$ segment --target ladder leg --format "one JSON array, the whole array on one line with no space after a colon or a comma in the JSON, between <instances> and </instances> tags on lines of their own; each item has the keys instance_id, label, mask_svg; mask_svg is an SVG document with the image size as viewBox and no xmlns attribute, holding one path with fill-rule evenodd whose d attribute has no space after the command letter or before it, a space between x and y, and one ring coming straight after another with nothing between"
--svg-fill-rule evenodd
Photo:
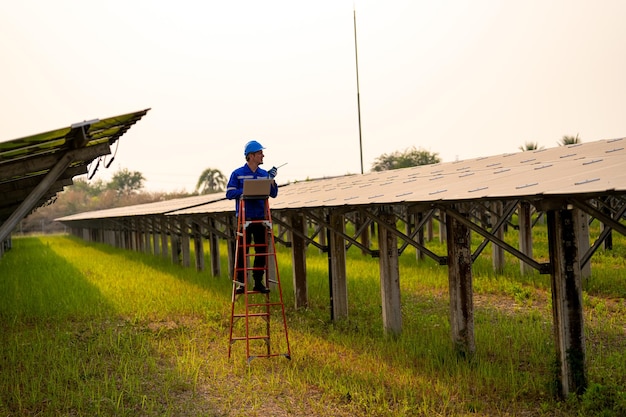
<instances>
[{"instance_id":1,"label":"ladder leg","mask_svg":"<svg viewBox=\"0 0 626 417\"><path fill-rule=\"evenodd\" d=\"M284 336L285 336L286 350L283 354L287 359L291 359L290 344L289 345L288 329L281 285L277 257L275 247L275 242L273 228L269 229L268 245L271 249L269 251L274 268L275 274L275 278L279 301L278 304L280 308L281 312ZM269 203L266 206L266 217L271 220L271 215L269 207Z\"/></svg>"}]
</instances>

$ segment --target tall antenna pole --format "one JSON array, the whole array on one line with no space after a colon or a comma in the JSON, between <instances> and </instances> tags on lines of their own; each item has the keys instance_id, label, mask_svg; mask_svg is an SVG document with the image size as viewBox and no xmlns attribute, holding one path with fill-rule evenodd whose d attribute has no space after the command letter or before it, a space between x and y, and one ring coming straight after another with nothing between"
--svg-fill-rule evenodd
<instances>
[{"instance_id":1,"label":"tall antenna pole","mask_svg":"<svg viewBox=\"0 0 626 417\"><path fill-rule=\"evenodd\" d=\"M359 81L358 68L358 59L357 42L356 19L356 12L354 7L353 11L354 25L355 54L356 72L357 94L358 123L359 131L359 140L360 156L360 160L361 174L364 174L363 161L362 135L361 132L361 122L360 99Z\"/></svg>"}]
</instances>

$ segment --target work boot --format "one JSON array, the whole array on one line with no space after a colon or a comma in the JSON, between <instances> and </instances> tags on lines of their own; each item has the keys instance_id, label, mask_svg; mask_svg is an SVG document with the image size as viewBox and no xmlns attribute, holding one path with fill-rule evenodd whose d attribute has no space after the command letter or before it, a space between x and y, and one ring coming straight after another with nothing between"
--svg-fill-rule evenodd
<instances>
[{"instance_id":1,"label":"work boot","mask_svg":"<svg viewBox=\"0 0 626 417\"><path fill-rule=\"evenodd\" d=\"M265 287L262 281L262 278L255 278L255 284L253 288L253 291L256 291L265 294L269 293L270 291L269 289Z\"/></svg>"},{"instance_id":2,"label":"work boot","mask_svg":"<svg viewBox=\"0 0 626 417\"><path fill-rule=\"evenodd\" d=\"M245 291L245 287L243 281L239 280L238 279L238 283L239 283L235 291L236 294L243 294Z\"/></svg>"}]
</instances>

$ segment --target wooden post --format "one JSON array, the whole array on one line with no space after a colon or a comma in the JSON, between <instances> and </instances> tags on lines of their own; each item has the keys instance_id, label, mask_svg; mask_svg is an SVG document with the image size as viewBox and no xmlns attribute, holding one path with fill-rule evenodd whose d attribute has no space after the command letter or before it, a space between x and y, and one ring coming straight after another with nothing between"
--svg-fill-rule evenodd
<instances>
[{"instance_id":1,"label":"wooden post","mask_svg":"<svg viewBox=\"0 0 626 417\"><path fill-rule=\"evenodd\" d=\"M308 293L306 269L306 243L304 238L298 234L291 232L292 252L292 266L295 301L295 308L308 307ZM306 223L303 215L299 212L292 212L289 217L292 230L297 230L306 235L307 233Z\"/></svg>"},{"instance_id":2,"label":"wooden post","mask_svg":"<svg viewBox=\"0 0 626 417\"><path fill-rule=\"evenodd\" d=\"M345 227L344 219L343 215L331 212L329 216L329 223L332 229L329 239L330 272L331 278L331 302L332 308L331 317L334 319L344 318L348 316L347 287L346 264L346 254L344 240L342 236L332 231L337 230L344 231Z\"/></svg>"},{"instance_id":3,"label":"wooden post","mask_svg":"<svg viewBox=\"0 0 626 417\"><path fill-rule=\"evenodd\" d=\"M204 271L205 269L204 250L203 239L201 230L201 226L196 222L192 220L192 226L194 246L195 256L195 267L197 271Z\"/></svg>"},{"instance_id":4,"label":"wooden post","mask_svg":"<svg viewBox=\"0 0 626 417\"><path fill-rule=\"evenodd\" d=\"M228 263L229 267L228 269L230 278L234 280L234 271L236 263L236 256L237 234L237 219L234 215L228 219L227 234L233 237L228 243Z\"/></svg>"},{"instance_id":5,"label":"wooden post","mask_svg":"<svg viewBox=\"0 0 626 417\"><path fill-rule=\"evenodd\" d=\"M156 216L151 218L152 228L153 252L153 254L157 256L160 255L160 237L158 223Z\"/></svg>"},{"instance_id":6,"label":"wooden post","mask_svg":"<svg viewBox=\"0 0 626 417\"><path fill-rule=\"evenodd\" d=\"M505 263L504 252L503 248L492 242L492 264L494 272L501 273L504 269ZM491 227L497 223L503 215L503 205L501 201L493 201L491 204L492 211L491 216ZM504 240L504 224L500 228L492 232L494 236L501 240Z\"/></svg>"},{"instance_id":7,"label":"wooden post","mask_svg":"<svg viewBox=\"0 0 626 417\"><path fill-rule=\"evenodd\" d=\"M533 256L532 226L531 209L531 205L527 202L523 201L519 203L518 211L519 241L520 251L532 259ZM520 259L520 273L523 275L532 271L532 267L531 267Z\"/></svg>"},{"instance_id":8,"label":"wooden post","mask_svg":"<svg viewBox=\"0 0 626 417\"><path fill-rule=\"evenodd\" d=\"M475 352L473 298L473 286L470 229L451 215L446 215L446 230L448 254L449 291L450 301L450 312L452 339L458 353L465 357L471 357ZM460 204L458 208L462 215L466 214Z\"/></svg>"},{"instance_id":9,"label":"wooden post","mask_svg":"<svg viewBox=\"0 0 626 417\"><path fill-rule=\"evenodd\" d=\"M582 283L578 249L580 227L577 223L581 221L581 216L577 213L577 209L560 209L547 210L547 216L550 262L552 266L551 282L552 292L552 302L554 325L554 333L559 373L559 393L563 398L572 393L582 394L586 388L587 383L585 359L585 348L582 301Z\"/></svg>"},{"instance_id":10,"label":"wooden post","mask_svg":"<svg viewBox=\"0 0 626 417\"><path fill-rule=\"evenodd\" d=\"M424 234L424 230L422 227L418 232L417 236L416 237L417 242L423 246L425 243ZM415 226L419 224L421 224L424 215L423 212L419 212L414 215L414 224ZM419 261L424 261L425 257L425 254L418 248L416 248L416 259Z\"/></svg>"},{"instance_id":11,"label":"wooden post","mask_svg":"<svg viewBox=\"0 0 626 417\"><path fill-rule=\"evenodd\" d=\"M360 234L359 238L364 248L370 248L370 236L369 229L367 226ZM359 213L355 213L354 215L355 223L354 221L355 230L359 230L362 226L364 222L363 216ZM362 254L367 256L367 249L362 249Z\"/></svg>"},{"instance_id":12,"label":"wooden post","mask_svg":"<svg viewBox=\"0 0 626 417\"><path fill-rule=\"evenodd\" d=\"M172 263L176 264L180 264L180 253L181 249L180 238L176 233L171 233L170 237L171 243L171 255Z\"/></svg>"},{"instance_id":13,"label":"wooden post","mask_svg":"<svg viewBox=\"0 0 626 417\"><path fill-rule=\"evenodd\" d=\"M378 240L380 252L380 258L379 260L381 291L383 326L386 334L394 335L400 335L402 328L402 324L401 301L399 279L398 247L397 236L384 227L379 224L378 229ZM388 225L395 225L396 218L391 208L386 208L380 215L381 221Z\"/></svg>"},{"instance_id":14,"label":"wooden post","mask_svg":"<svg viewBox=\"0 0 626 417\"><path fill-rule=\"evenodd\" d=\"M138 251L139 249L137 231L134 227L134 224L132 230L130 230L130 238L131 240L130 245L130 249L134 251ZM133 222L131 219L131 224L133 224Z\"/></svg>"},{"instance_id":15,"label":"wooden post","mask_svg":"<svg viewBox=\"0 0 626 417\"><path fill-rule=\"evenodd\" d=\"M427 223L427 236L428 241L432 241L434 237L433 224L432 215L431 215L428 220Z\"/></svg>"},{"instance_id":16,"label":"wooden post","mask_svg":"<svg viewBox=\"0 0 626 417\"><path fill-rule=\"evenodd\" d=\"M209 230L209 246L212 276L219 277L221 274L220 249L219 246L219 239L218 235L214 231L216 226L216 222L214 218L208 218Z\"/></svg>"},{"instance_id":17,"label":"wooden post","mask_svg":"<svg viewBox=\"0 0 626 417\"><path fill-rule=\"evenodd\" d=\"M318 237L320 246L323 247L327 245L327 234L326 229L323 225L319 225L319 230ZM322 253L322 249L320 249L320 253Z\"/></svg>"},{"instance_id":18,"label":"wooden post","mask_svg":"<svg viewBox=\"0 0 626 417\"><path fill-rule=\"evenodd\" d=\"M166 217L162 215L160 219L160 228L161 244L162 252L161 250L162 255L164 258L168 258L169 245L168 244L168 225Z\"/></svg>"},{"instance_id":19,"label":"wooden post","mask_svg":"<svg viewBox=\"0 0 626 417\"><path fill-rule=\"evenodd\" d=\"M142 219L142 225L144 236L145 243L144 244L144 248L145 252L149 254L153 252L151 241L151 229L150 218L146 217Z\"/></svg>"},{"instance_id":20,"label":"wooden post","mask_svg":"<svg viewBox=\"0 0 626 417\"><path fill-rule=\"evenodd\" d=\"M407 220L405 226L405 234L408 236L412 235L413 231L414 231L418 224L420 224L423 217L423 213L421 212L413 213L411 212L406 214ZM414 239L420 244L424 246L424 232L423 228L418 231ZM423 252L416 246L416 261L424 260L425 256Z\"/></svg>"},{"instance_id":21,"label":"wooden post","mask_svg":"<svg viewBox=\"0 0 626 417\"><path fill-rule=\"evenodd\" d=\"M578 223L579 230L577 235L579 236L578 241L579 261L583 256L590 248L589 225L589 215L581 210L576 210L581 219ZM585 266L581 265L581 275L582 279L590 278L591 274L591 262L589 261Z\"/></svg>"},{"instance_id":22,"label":"wooden post","mask_svg":"<svg viewBox=\"0 0 626 417\"><path fill-rule=\"evenodd\" d=\"M124 249L131 250L133 249L132 242L132 220L128 219L124 221L124 228L123 233Z\"/></svg>"},{"instance_id":23,"label":"wooden post","mask_svg":"<svg viewBox=\"0 0 626 417\"><path fill-rule=\"evenodd\" d=\"M600 200L603 202L601 210L604 214L610 217L613 217L611 208L612 206L612 200L610 197L606 197ZM602 246L604 250L612 250L613 246L612 231L609 231L609 233L604 240ZM603 223L601 224L602 232L607 226Z\"/></svg>"},{"instance_id":24,"label":"wooden post","mask_svg":"<svg viewBox=\"0 0 626 417\"><path fill-rule=\"evenodd\" d=\"M447 239L446 215L445 211L439 210L439 241L442 243L446 241Z\"/></svg>"},{"instance_id":25,"label":"wooden post","mask_svg":"<svg viewBox=\"0 0 626 417\"><path fill-rule=\"evenodd\" d=\"M184 219L180 219L179 221L181 241L182 263L182 267L190 267L190 234L188 225Z\"/></svg>"}]
</instances>

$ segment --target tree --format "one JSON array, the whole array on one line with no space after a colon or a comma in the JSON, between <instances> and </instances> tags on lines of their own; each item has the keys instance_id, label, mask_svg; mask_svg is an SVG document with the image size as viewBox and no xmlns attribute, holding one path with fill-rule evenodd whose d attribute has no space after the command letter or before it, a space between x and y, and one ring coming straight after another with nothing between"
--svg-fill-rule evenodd
<instances>
[{"instance_id":1,"label":"tree","mask_svg":"<svg viewBox=\"0 0 626 417\"><path fill-rule=\"evenodd\" d=\"M116 191L118 195L130 195L139 190L143 187L145 179L142 173L135 171L131 172L126 168L118 170L113 176L111 180L107 185L108 188Z\"/></svg>"},{"instance_id":2,"label":"tree","mask_svg":"<svg viewBox=\"0 0 626 417\"><path fill-rule=\"evenodd\" d=\"M97 179L93 181L88 181L83 178L79 178L74 180L71 188L74 190L79 190L85 194L91 197L97 196L101 194L108 186L102 179Z\"/></svg>"},{"instance_id":3,"label":"tree","mask_svg":"<svg viewBox=\"0 0 626 417\"><path fill-rule=\"evenodd\" d=\"M417 149L412 147L407 149L403 152L398 151L388 154L383 154L377 158L372 166L372 171L381 171L397 169L416 166L433 164L442 162L437 153L432 153L421 148Z\"/></svg>"},{"instance_id":4,"label":"tree","mask_svg":"<svg viewBox=\"0 0 626 417\"><path fill-rule=\"evenodd\" d=\"M578 144L582 143L582 141L577 134L576 136L568 136L566 135L558 142L559 146L564 146L569 145Z\"/></svg>"},{"instance_id":5,"label":"tree","mask_svg":"<svg viewBox=\"0 0 626 417\"><path fill-rule=\"evenodd\" d=\"M538 143L536 142L524 142L526 143L518 148L522 151L531 151L536 150L543 149L543 147L539 147Z\"/></svg>"},{"instance_id":6,"label":"tree","mask_svg":"<svg viewBox=\"0 0 626 417\"><path fill-rule=\"evenodd\" d=\"M196 187L196 191L198 191L202 194L208 194L220 192L224 191L225 186L227 181L226 177L218 169L208 168L203 171L198 180Z\"/></svg>"}]
</instances>

